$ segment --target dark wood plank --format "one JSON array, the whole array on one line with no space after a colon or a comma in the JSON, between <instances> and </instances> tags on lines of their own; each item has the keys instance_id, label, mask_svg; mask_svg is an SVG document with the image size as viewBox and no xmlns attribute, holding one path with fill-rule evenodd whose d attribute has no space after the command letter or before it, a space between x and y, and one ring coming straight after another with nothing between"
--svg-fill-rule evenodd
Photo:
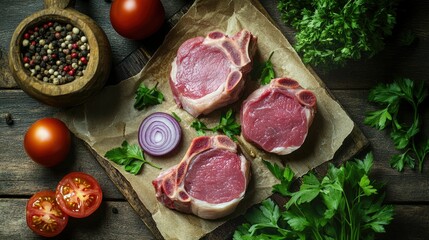
<instances>
[{"instance_id":1,"label":"dark wood plank","mask_svg":"<svg viewBox=\"0 0 429 240\"><path fill-rule=\"evenodd\" d=\"M28 96L22 90L0 90L0 115L7 112L11 113L14 123L12 126L7 125L4 119L0 122L0 160L1 164L0 173L0 196L10 195L17 196L29 196L42 189L54 189L59 180L67 173L73 171L83 171L92 175L99 181L104 192L105 197L109 199L124 199L122 195L108 178L103 170L82 142L75 137L73 137L71 152L65 162L53 168L46 168L36 164L26 155L23 146L24 135L29 126L37 120L41 118L51 116L59 110L39 103Z\"/></svg>"},{"instance_id":2,"label":"dark wood plank","mask_svg":"<svg viewBox=\"0 0 429 240\"><path fill-rule=\"evenodd\" d=\"M84 220L72 220L62 239L67 238L79 239L88 238L100 239L125 238L151 239L155 238L139 219L142 215L142 209L132 208L125 202L122 194L109 179L92 154L80 140L73 139L73 152L65 165L52 169L46 169L35 164L28 158L22 148L23 135L30 124L39 118L52 115L59 110L41 105L19 90L1 90L1 88L9 88L15 84L4 70L5 58L0 58L0 115L6 112L11 112L16 124L10 126L6 125L3 119L0 119L0 161L2 165L0 172L0 206L3 211L0 220L0 239L17 239L38 238L26 229L22 214L26 199L38 189L53 188L61 177L68 172L79 170L88 172L97 178L105 192L105 200L101 208L94 216ZM429 5L427 1L411 0L413 1L401 1L399 21L395 34L399 34L404 29L412 29L416 34L419 41L409 47L398 47L395 38L389 39L387 49L372 59L349 64L344 68L328 73L318 72L321 77L369 140L376 159L373 174L377 181L386 183L386 200L395 205L396 218L382 239L427 239L429 222L429 163L426 164L423 174L408 170L403 173L399 173L389 167L389 158L395 151L387 133L372 129L362 124L365 111L376 109L366 102L368 90L377 82L390 81L395 75L399 75L429 81L427 77L429 45L427 25L429 21L428 11ZM127 78L139 72L147 59L162 41L162 36L171 24L175 23L181 14L173 15L185 5L193 1L163 1L169 16L173 16L159 35L149 41L128 41L117 35L111 27L108 18L108 4L102 1L78 1L76 8L94 18L108 34L115 52L116 62L118 66L111 83ZM4 54L8 48L9 36L23 17L41 8L41 1L17 1L5 0L0 11L0 51ZM287 37L293 41L293 30L281 23L275 8L277 1L262 0L261 2ZM226 238L225 233L231 233L235 226L231 223L229 230L216 231L206 238L210 239ZM424 109L425 132L429 136L429 116L428 109ZM111 206L116 206L120 214L113 215ZM120 176L111 175L110 177L120 181Z\"/></svg>"},{"instance_id":3,"label":"dark wood plank","mask_svg":"<svg viewBox=\"0 0 429 240\"><path fill-rule=\"evenodd\" d=\"M390 167L389 161L391 156L398 153L396 150L387 130L385 131L379 131L363 124L366 112L376 110L375 106L368 104L367 100L368 90L338 90L333 92L344 106L347 110L351 117L357 124L367 137L371 143L370 149L374 154L375 159L374 164L373 175L377 180L386 184L386 200L390 202L424 202L429 203L429 160L426 160L422 174L415 170L406 170L402 173L400 173ZM422 108L423 123L426 128L424 129L426 136L429 136L429 108Z\"/></svg>"},{"instance_id":4,"label":"dark wood plank","mask_svg":"<svg viewBox=\"0 0 429 240\"><path fill-rule=\"evenodd\" d=\"M386 229L386 234L380 236L380 239L391 240L427 240L429 235L429 205L394 205L395 211L394 219L390 225Z\"/></svg>"},{"instance_id":5,"label":"dark wood plank","mask_svg":"<svg viewBox=\"0 0 429 240\"><path fill-rule=\"evenodd\" d=\"M127 202L109 201L104 200L99 210L89 217L84 219L75 219L71 218L68 225L62 234L53 239L143 239L148 240L155 239L149 230L144 227L135 211L130 206ZM428 235L427 227L429 224L429 205L394 205L395 211L395 217L391 224L387 228L387 233L378 235L376 239L403 240L401 239L414 240L426 240ZM24 212L27 199L5 198L0 198L0 209L2 209L2 215L0 215L0 239L43 239L34 234L28 229L26 225ZM232 236L223 236L221 237L229 239ZM180 230L180 224L178 224L176 227Z\"/></svg>"},{"instance_id":6,"label":"dark wood plank","mask_svg":"<svg viewBox=\"0 0 429 240\"><path fill-rule=\"evenodd\" d=\"M59 235L52 239L146 239L148 240L153 239L151 232L143 226L139 217L133 210L127 202L123 201L113 201L105 200L97 211L88 217L82 219L70 218L66 229ZM5 198L0 198L0 209L2 209L2 213L0 217L0 239L45 239L35 234L27 227L25 217L25 210L27 199Z\"/></svg>"}]
</instances>

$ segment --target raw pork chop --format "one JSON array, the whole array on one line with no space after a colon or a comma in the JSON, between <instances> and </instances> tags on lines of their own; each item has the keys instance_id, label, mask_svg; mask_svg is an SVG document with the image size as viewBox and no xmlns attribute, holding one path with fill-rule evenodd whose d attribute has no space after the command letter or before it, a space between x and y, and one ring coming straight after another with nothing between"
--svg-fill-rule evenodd
<instances>
[{"instance_id":1,"label":"raw pork chop","mask_svg":"<svg viewBox=\"0 0 429 240\"><path fill-rule=\"evenodd\" d=\"M287 78L278 78L272 80L270 84L262 87L252 93L242 104L240 121L243 136L246 140L255 144L259 147L266 151L280 155L288 154L299 148L303 143L306 137L316 111L316 97L313 92L304 89L294 80Z\"/></svg>"},{"instance_id":2,"label":"raw pork chop","mask_svg":"<svg viewBox=\"0 0 429 240\"><path fill-rule=\"evenodd\" d=\"M250 176L250 164L243 155L237 152L237 146L229 137L222 135L210 137L206 136L194 138L186 154L179 164L163 172L152 182L155 188L157 199L167 207L176 210L187 213L192 213L202 218L209 219L216 219L228 215L234 211L239 202L243 199Z\"/></svg>"},{"instance_id":3,"label":"raw pork chop","mask_svg":"<svg viewBox=\"0 0 429 240\"><path fill-rule=\"evenodd\" d=\"M214 110L236 101L243 88L246 76L250 72L252 65L252 59L256 49L256 43L257 39L248 30L243 30L230 37L219 31L211 32L205 38L201 37L192 38L184 42L178 50L177 55L172 64L172 69L170 75L170 84L176 103L190 114L196 117L202 114L208 114Z\"/></svg>"}]
</instances>

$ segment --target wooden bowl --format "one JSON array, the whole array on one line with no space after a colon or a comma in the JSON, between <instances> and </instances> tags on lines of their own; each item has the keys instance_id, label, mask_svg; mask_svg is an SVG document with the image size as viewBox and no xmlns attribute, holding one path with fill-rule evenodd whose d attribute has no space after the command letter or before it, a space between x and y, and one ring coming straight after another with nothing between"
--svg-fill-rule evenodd
<instances>
[{"instance_id":1,"label":"wooden bowl","mask_svg":"<svg viewBox=\"0 0 429 240\"><path fill-rule=\"evenodd\" d=\"M101 89L104 85L110 74L111 61L111 50L109 42L103 30L89 17L71 8L72 2L69 0L44 0L45 9L37 12L26 18L19 24L14 33L10 44L9 61L9 66L18 85L30 96L46 104L57 107L68 107L78 105L86 101L92 95ZM24 64L22 59L21 46L24 33L35 26L45 23L48 21L55 21L63 23L68 23L80 29L88 39L88 43L90 47L90 57L84 74L70 82L58 85L51 83L42 81L31 75L28 69L24 69Z\"/></svg>"}]
</instances>

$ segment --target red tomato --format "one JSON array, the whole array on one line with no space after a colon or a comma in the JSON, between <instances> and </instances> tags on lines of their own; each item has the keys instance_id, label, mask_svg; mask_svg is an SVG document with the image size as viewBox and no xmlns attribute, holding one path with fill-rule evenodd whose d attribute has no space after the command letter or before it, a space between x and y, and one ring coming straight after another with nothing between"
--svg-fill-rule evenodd
<instances>
[{"instance_id":1,"label":"red tomato","mask_svg":"<svg viewBox=\"0 0 429 240\"><path fill-rule=\"evenodd\" d=\"M113 27L118 33L124 37L131 39L140 40L145 38L155 33L162 25L164 21L165 13L164 9L160 0L114 0L111 6L110 13L110 20Z\"/></svg>"},{"instance_id":2,"label":"red tomato","mask_svg":"<svg viewBox=\"0 0 429 240\"><path fill-rule=\"evenodd\" d=\"M81 172L73 172L68 174L61 180L57 186L56 191L56 199L62 210L68 215L77 218L83 218L88 216L94 212L100 205L102 200L102 192L101 188L95 178L85 173Z\"/></svg>"},{"instance_id":3,"label":"red tomato","mask_svg":"<svg viewBox=\"0 0 429 240\"><path fill-rule=\"evenodd\" d=\"M71 137L70 132L63 122L55 118L44 118L35 122L27 131L24 138L24 148L32 160L44 166L49 167L56 165L64 160L68 154L71 144Z\"/></svg>"},{"instance_id":4,"label":"red tomato","mask_svg":"<svg viewBox=\"0 0 429 240\"><path fill-rule=\"evenodd\" d=\"M34 232L39 235L46 237L52 237L57 235L63 231L66 226L68 222L68 215L64 214L63 212L57 203L55 197L55 191L41 191L33 195L29 200L26 207L26 219L28 227Z\"/></svg>"}]
</instances>

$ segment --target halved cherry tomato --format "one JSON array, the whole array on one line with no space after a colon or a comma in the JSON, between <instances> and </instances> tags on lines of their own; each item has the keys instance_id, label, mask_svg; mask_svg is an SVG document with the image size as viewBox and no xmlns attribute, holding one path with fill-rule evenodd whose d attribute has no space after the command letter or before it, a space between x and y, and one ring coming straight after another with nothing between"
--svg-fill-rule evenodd
<instances>
[{"instance_id":1,"label":"halved cherry tomato","mask_svg":"<svg viewBox=\"0 0 429 240\"><path fill-rule=\"evenodd\" d=\"M31 197L28 202L26 208L26 219L28 227L34 232L39 235L46 237L52 237L57 235L63 231L66 226L68 222L68 216L61 209L56 201L55 196L55 191L44 191L38 192Z\"/></svg>"},{"instance_id":2,"label":"halved cherry tomato","mask_svg":"<svg viewBox=\"0 0 429 240\"><path fill-rule=\"evenodd\" d=\"M102 191L96 179L89 175L85 173L81 172L73 172L68 174L61 180L57 186L56 191L56 199L59 205L63 211L67 214L72 217L79 218L83 218L88 216L94 212L100 205L102 201Z\"/></svg>"}]
</instances>

